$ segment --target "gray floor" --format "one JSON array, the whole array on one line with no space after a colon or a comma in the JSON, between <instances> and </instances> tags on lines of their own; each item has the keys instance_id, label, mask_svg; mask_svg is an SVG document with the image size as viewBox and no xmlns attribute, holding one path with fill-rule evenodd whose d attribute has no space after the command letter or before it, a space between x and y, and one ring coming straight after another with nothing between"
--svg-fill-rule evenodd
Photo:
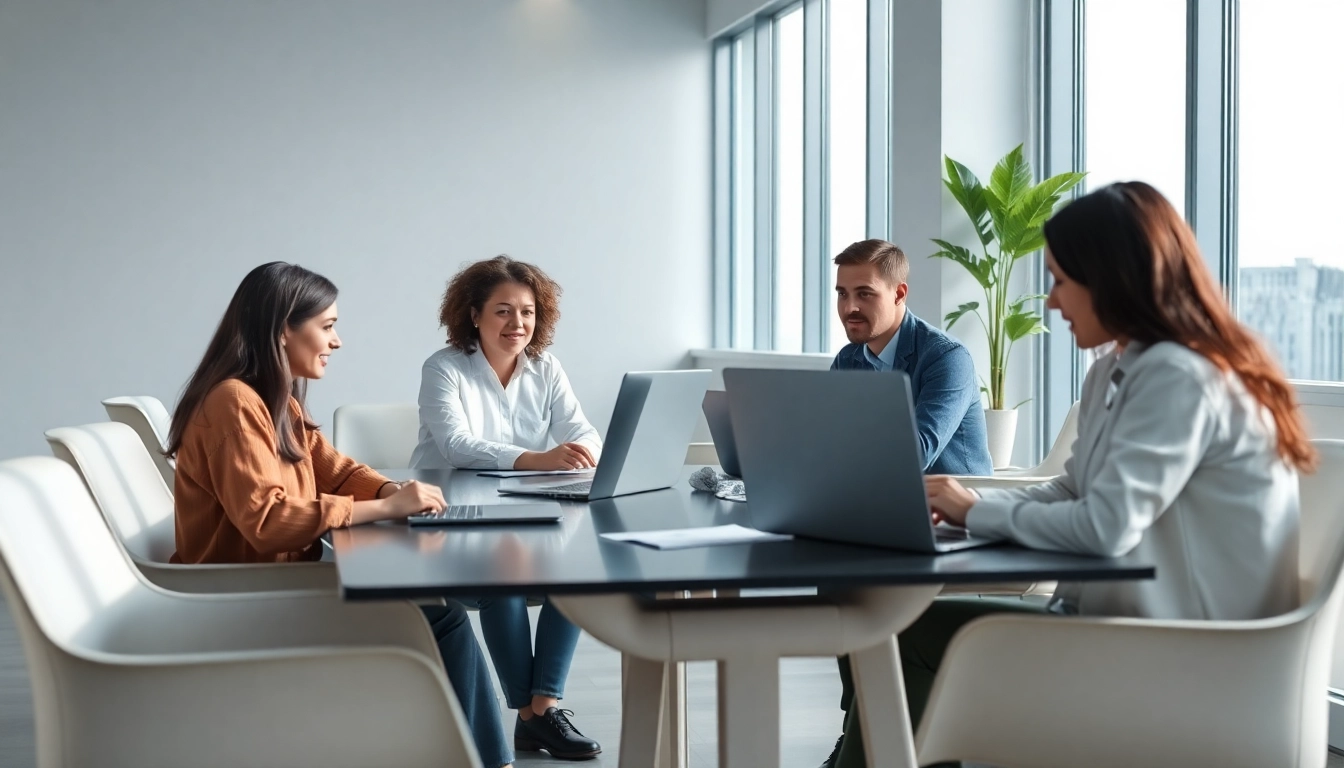
<instances>
[{"instance_id":1,"label":"gray floor","mask_svg":"<svg viewBox=\"0 0 1344 768\"><path fill-rule=\"evenodd\" d=\"M785 661L781 671L783 768L815 768L829 752L841 725L838 707L839 685L833 659L799 659ZM615 768L619 734L619 656L585 634L581 642L571 671L565 705L576 712L577 727L603 744L606 753L595 761L579 764L592 768ZM20 640L7 609L0 600L0 764L5 768L36 768L30 695ZM717 764L714 666L710 663L689 664L688 681L690 764L693 768L711 768ZM522 755L518 766L576 765L538 755ZM1330 755L1328 768L1344 768L1344 756Z\"/></svg>"}]
</instances>

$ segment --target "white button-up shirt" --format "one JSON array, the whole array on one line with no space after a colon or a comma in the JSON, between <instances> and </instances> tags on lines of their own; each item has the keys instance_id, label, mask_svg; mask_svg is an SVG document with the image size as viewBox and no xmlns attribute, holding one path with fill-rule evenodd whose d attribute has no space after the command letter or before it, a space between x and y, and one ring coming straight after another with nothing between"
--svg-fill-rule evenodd
<instances>
[{"instance_id":1,"label":"white button-up shirt","mask_svg":"<svg viewBox=\"0 0 1344 768\"><path fill-rule=\"evenodd\" d=\"M601 437L588 421L557 358L545 351L536 360L522 353L507 386L503 386L480 350L470 355L449 346L428 357L422 368L422 381L418 400L420 421L419 440L410 460L412 468L435 468L512 469L519 456L528 451L544 451L559 443L574 442L587 446L597 459L601 449Z\"/></svg>"}]
</instances>

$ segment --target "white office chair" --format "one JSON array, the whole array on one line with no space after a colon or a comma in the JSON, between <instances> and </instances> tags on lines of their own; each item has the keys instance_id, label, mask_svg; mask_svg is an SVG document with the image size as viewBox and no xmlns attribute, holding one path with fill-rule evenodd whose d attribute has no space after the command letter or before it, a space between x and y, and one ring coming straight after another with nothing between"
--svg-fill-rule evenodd
<instances>
[{"instance_id":1,"label":"white office chair","mask_svg":"<svg viewBox=\"0 0 1344 768\"><path fill-rule=\"evenodd\" d=\"M408 468L412 454L418 442L419 426L418 406L414 404L353 404L337 407L333 419L333 446L340 452L372 468Z\"/></svg>"},{"instance_id":2,"label":"white office chair","mask_svg":"<svg viewBox=\"0 0 1344 768\"><path fill-rule=\"evenodd\" d=\"M0 586L20 631L32 683L38 768L93 765L217 768L259 764L327 768L481 766L444 672L433 636L420 611L405 602L345 604L335 596L306 594L184 595L166 592L138 579L72 468L56 459L33 457L0 462Z\"/></svg>"},{"instance_id":3,"label":"white office chair","mask_svg":"<svg viewBox=\"0 0 1344 768\"><path fill-rule=\"evenodd\" d=\"M1327 720L1326 690L1344 590L1339 587L1344 561L1344 441L1314 441L1323 458L1318 472L1301 478L1300 607L1280 616L1255 621L1193 621L1005 615L984 617L963 627L949 646L916 738L920 765L960 759L1010 768L1046 768L1217 765L1227 768L1320 768L1326 764Z\"/></svg>"},{"instance_id":4,"label":"white office chair","mask_svg":"<svg viewBox=\"0 0 1344 768\"><path fill-rule=\"evenodd\" d=\"M1012 468L994 470L994 479L1025 479L1034 482L1063 474L1065 463L1071 455L1073 445L1078 435L1079 402L1075 402L1070 408L1058 434L1050 450L1042 462L1034 467L1022 469ZM996 487L983 485L979 487Z\"/></svg>"},{"instance_id":5,"label":"white office chair","mask_svg":"<svg viewBox=\"0 0 1344 768\"><path fill-rule=\"evenodd\" d=\"M122 396L105 399L102 403L110 420L130 426L140 438L170 490L174 487L175 462L161 453L167 446L171 423L171 416L158 398L151 396Z\"/></svg>"},{"instance_id":6,"label":"white office chair","mask_svg":"<svg viewBox=\"0 0 1344 768\"><path fill-rule=\"evenodd\" d=\"M176 550L173 497L136 433L124 424L107 422L76 427L55 428L45 434L53 454L77 470L100 508L107 523L126 554L148 581L166 589L188 593L299 590L321 590L334 593L338 584L332 563L234 564L186 565L168 562Z\"/></svg>"}]
</instances>

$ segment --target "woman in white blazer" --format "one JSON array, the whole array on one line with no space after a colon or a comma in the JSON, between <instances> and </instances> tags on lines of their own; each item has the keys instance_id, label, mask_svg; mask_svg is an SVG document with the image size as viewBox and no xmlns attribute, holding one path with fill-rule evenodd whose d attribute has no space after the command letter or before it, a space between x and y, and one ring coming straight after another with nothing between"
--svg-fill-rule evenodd
<instances>
[{"instance_id":1,"label":"woman in white blazer","mask_svg":"<svg viewBox=\"0 0 1344 768\"><path fill-rule=\"evenodd\" d=\"M448 331L447 346L429 357L423 365L419 399L420 433L410 464L417 468L454 467L479 469L564 470L595 467L603 444L586 418L558 360L548 352L559 316L560 287L537 267L502 256L469 265L451 279L441 305L440 322ZM485 641L509 707L519 711L513 732L516 751L544 750L561 759L590 759L602 752L599 743L580 734L559 704L580 631L547 600L541 608L534 643L524 596L476 599Z\"/></svg>"},{"instance_id":2,"label":"woman in white blazer","mask_svg":"<svg viewBox=\"0 0 1344 768\"><path fill-rule=\"evenodd\" d=\"M1175 619L1246 620L1281 614L1295 607L1298 541L1298 471L1309 471L1316 461L1290 385L1263 345L1236 320L1198 250L1194 234L1169 202L1149 184L1133 182L1109 185L1066 206L1045 225L1046 264L1054 280L1046 306L1061 313L1081 349L1113 346L1088 371L1081 396L1079 433L1063 475L1047 483L1019 489L968 490L950 476L929 476L925 484L935 519L966 527L973 535L1005 540L1036 549L1109 557L1131 554L1156 566L1156 580L1061 585L1047 606L1033 607L1020 601L940 599L899 638L911 716L917 725L948 641L963 624L986 613L1008 610ZM862 745L852 724L837 749L836 766L862 765Z\"/></svg>"}]
</instances>

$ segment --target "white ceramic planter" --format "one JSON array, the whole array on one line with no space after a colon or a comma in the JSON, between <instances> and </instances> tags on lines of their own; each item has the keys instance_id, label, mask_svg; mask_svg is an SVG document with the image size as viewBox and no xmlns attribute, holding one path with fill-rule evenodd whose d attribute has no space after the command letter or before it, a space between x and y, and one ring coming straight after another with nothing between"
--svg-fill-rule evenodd
<instances>
[{"instance_id":1,"label":"white ceramic planter","mask_svg":"<svg viewBox=\"0 0 1344 768\"><path fill-rule=\"evenodd\" d=\"M1010 467L1018 420L1018 410L998 410L984 409L987 428L988 444L993 466L996 469Z\"/></svg>"}]
</instances>

